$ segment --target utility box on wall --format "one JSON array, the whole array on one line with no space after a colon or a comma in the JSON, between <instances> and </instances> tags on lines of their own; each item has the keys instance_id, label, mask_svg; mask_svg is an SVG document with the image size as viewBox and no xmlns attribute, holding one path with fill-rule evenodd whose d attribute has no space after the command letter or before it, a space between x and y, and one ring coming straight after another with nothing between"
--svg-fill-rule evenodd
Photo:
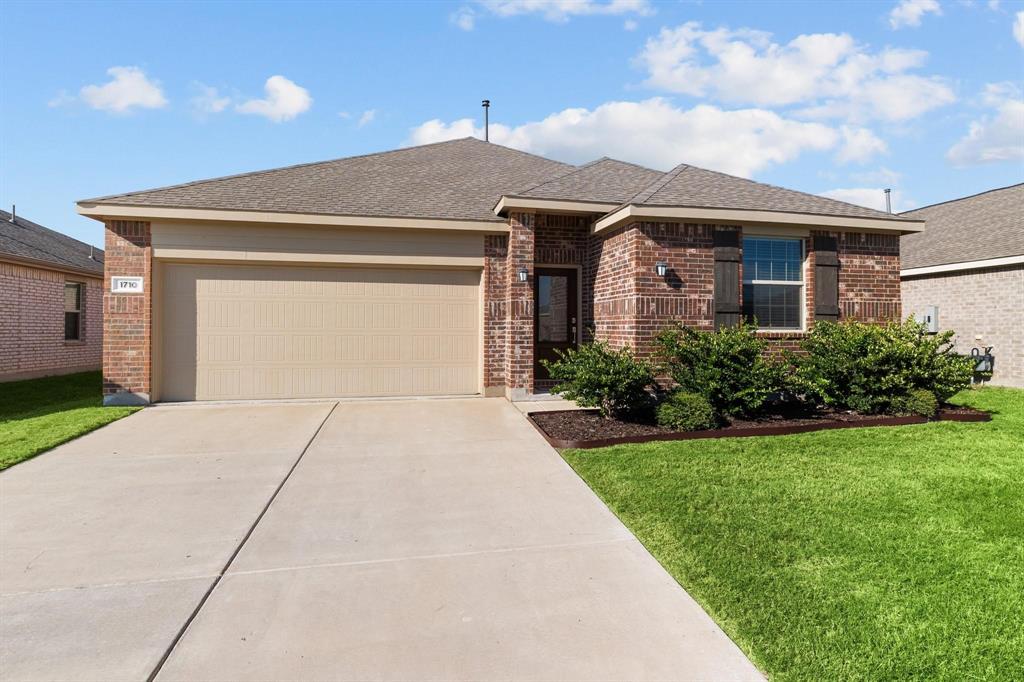
<instances>
[{"instance_id":1,"label":"utility box on wall","mask_svg":"<svg viewBox=\"0 0 1024 682\"><path fill-rule=\"evenodd\" d=\"M938 306L927 306L923 315L923 322L928 333L939 333L938 312Z\"/></svg>"}]
</instances>

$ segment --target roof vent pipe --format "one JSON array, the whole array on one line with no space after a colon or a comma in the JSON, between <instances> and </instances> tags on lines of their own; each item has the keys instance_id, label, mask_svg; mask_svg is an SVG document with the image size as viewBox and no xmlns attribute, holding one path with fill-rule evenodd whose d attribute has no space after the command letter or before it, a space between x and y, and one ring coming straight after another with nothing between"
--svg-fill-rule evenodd
<instances>
[{"instance_id":1,"label":"roof vent pipe","mask_svg":"<svg viewBox=\"0 0 1024 682\"><path fill-rule=\"evenodd\" d=\"M11 224L16 224L16 205L12 204L12 205L9 222L13 223Z\"/></svg>"},{"instance_id":2,"label":"roof vent pipe","mask_svg":"<svg viewBox=\"0 0 1024 682\"><path fill-rule=\"evenodd\" d=\"M489 114L490 100L485 98L482 102L482 106L484 109L484 117L485 119L484 124L485 142L489 141Z\"/></svg>"},{"instance_id":3,"label":"roof vent pipe","mask_svg":"<svg viewBox=\"0 0 1024 682\"><path fill-rule=\"evenodd\" d=\"M892 213L891 204L891 189L889 188L884 189L886 208L886 213Z\"/></svg>"}]
</instances>

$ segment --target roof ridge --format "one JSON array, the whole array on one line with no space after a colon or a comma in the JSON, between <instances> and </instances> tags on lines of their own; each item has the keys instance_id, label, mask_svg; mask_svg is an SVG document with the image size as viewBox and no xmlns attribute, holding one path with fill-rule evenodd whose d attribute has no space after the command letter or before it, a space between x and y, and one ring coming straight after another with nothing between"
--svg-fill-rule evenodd
<instances>
[{"instance_id":1,"label":"roof ridge","mask_svg":"<svg viewBox=\"0 0 1024 682\"><path fill-rule=\"evenodd\" d=\"M1017 183L1007 186L994 188L957 198L945 200L906 211L896 214L899 215L906 215L927 209L943 205L957 202L982 196L986 194L1012 189L1020 187L1024 187L1024 183Z\"/></svg>"},{"instance_id":2,"label":"roof ridge","mask_svg":"<svg viewBox=\"0 0 1024 682\"><path fill-rule=\"evenodd\" d=\"M627 165L649 172L660 173L664 173L664 171L660 171L640 164L612 157L604 156L601 160L609 160L620 164Z\"/></svg>"},{"instance_id":3,"label":"roof ridge","mask_svg":"<svg viewBox=\"0 0 1024 682\"><path fill-rule=\"evenodd\" d=\"M688 164L682 163L666 172L654 181L631 197L624 205L628 205L638 200L643 203L651 199L670 182L680 175L682 171L690 167ZM639 199L642 195L643 199Z\"/></svg>"},{"instance_id":4,"label":"roof ridge","mask_svg":"<svg viewBox=\"0 0 1024 682\"><path fill-rule=\"evenodd\" d=\"M160 191L175 189L240 178L259 176L277 172L323 165L344 161L379 156L386 156L407 151L456 143L470 141L478 142L482 144L489 144L523 155L542 159L549 162L569 165L552 159L502 145L481 140L472 136L464 137L376 152L289 165L274 168L251 171L163 186L78 200L81 202L96 202Z\"/></svg>"},{"instance_id":5,"label":"roof ridge","mask_svg":"<svg viewBox=\"0 0 1024 682\"><path fill-rule=\"evenodd\" d=\"M565 173L551 177L519 190L515 193L508 196L519 196L524 193L534 190L546 184L560 180L581 172L587 168L599 162L602 159L600 159L578 166L573 166Z\"/></svg>"}]
</instances>

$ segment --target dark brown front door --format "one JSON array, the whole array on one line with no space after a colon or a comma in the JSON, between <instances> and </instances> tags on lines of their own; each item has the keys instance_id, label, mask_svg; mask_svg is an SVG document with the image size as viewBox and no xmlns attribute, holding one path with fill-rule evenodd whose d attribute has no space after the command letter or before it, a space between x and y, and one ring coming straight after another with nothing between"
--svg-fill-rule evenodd
<instances>
[{"instance_id":1,"label":"dark brown front door","mask_svg":"<svg viewBox=\"0 0 1024 682\"><path fill-rule=\"evenodd\" d=\"M563 350L576 347L578 334L577 270L571 269L537 268L535 274L535 383L550 382L549 374L539 361L557 359L556 350Z\"/></svg>"}]
</instances>

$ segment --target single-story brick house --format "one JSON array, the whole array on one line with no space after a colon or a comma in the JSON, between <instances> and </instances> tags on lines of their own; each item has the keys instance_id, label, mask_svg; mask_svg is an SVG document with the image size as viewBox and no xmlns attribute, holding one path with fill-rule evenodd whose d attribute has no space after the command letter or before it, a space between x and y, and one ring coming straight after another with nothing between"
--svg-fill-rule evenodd
<instances>
[{"instance_id":1,"label":"single-story brick house","mask_svg":"<svg viewBox=\"0 0 1024 682\"><path fill-rule=\"evenodd\" d=\"M900 317L899 236L923 229L921 221L683 165L667 173L605 158L578 167L469 138L448 142L80 201L79 212L106 223L107 278L135 277L135 293L107 293L104 367L107 402L355 396L478 394L523 399L549 385L538 359L593 338L644 349L661 326L675 319L709 328L756 314L765 333L782 344L792 344L818 319L892 320Z\"/></svg>"},{"instance_id":2,"label":"single-story brick house","mask_svg":"<svg viewBox=\"0 0 1024 682\"><path fill-rule=\"evenodd\" d=\"M6 211L0 211L0 382L99 369L101 365L103 328L102 315L103 251Z\"/></svg>"},{"instance_id":3,"label":"single-story brick house","mask_svg":"<svg viewBox=\"0 0 1024 682\"><path fill-rule=\"evenodd\" d=\"M927 220L928 232L904 236L901 240L903 262L901 272L904 315L922 318L929 308L937 307L937 319L940 330L955 330L957 350L964 353L991 347L995 359L991 384L1024 387L1024 183L913 210L902 215Z\"/></svg>"}]
</instances>

